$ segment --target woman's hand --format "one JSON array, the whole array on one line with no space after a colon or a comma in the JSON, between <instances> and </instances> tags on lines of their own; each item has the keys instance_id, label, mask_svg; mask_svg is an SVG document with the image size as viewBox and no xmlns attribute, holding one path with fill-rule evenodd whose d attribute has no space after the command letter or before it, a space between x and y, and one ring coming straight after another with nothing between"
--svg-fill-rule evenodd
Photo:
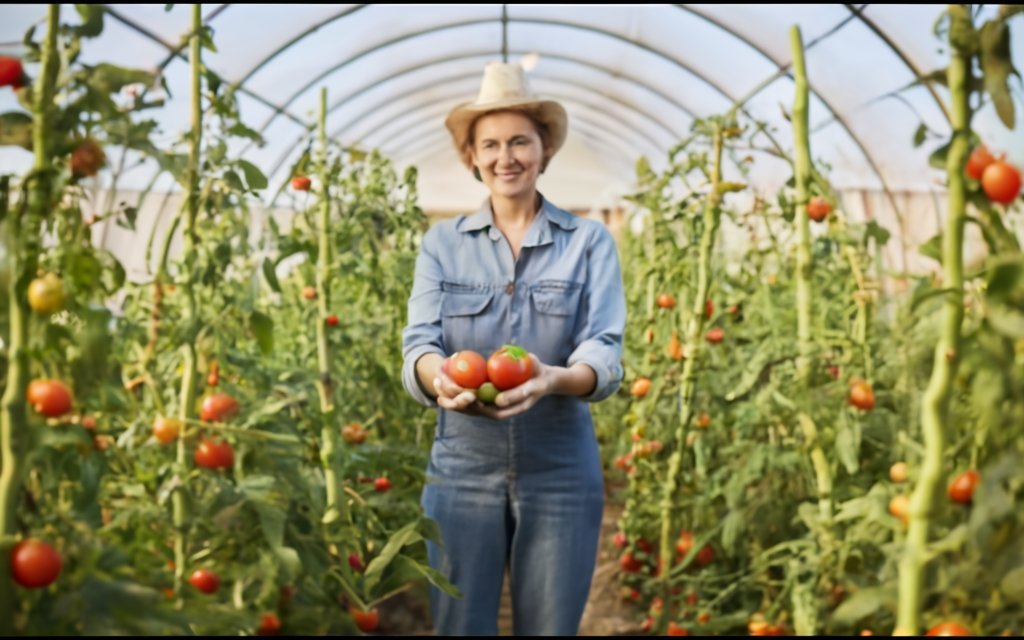
<instances>
[{"instance_id":1,"label":"woman's hand","mask_svg":"<svg viewBox=\"0 0 1024 640\"><path fill-rule=\"evenodd\" d=\"M438 395L437 400L438 405L445 409L462 412L471 415L482 415L479 409L483 406L482 402L478 401L474 391L470 389L465 389L454 382L445 372L443 364L438 370L437 375L434 379L434 388ZM448 363L448 357L443 362Z\"/></svg>"}]
</instances>

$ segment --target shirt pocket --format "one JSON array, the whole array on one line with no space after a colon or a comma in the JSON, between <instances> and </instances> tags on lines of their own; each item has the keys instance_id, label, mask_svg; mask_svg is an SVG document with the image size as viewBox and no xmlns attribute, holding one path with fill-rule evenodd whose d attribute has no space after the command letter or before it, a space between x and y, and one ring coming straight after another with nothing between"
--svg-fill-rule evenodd
<instances>
[{"instance_id":1,"label":"shirt pocket","mask_svg":"<svg viewBox=\"0 0 1024 640\"><path fill-rule=\"evenodd\" d=\"M530 295L533 307L533 337L541 342L534 349L545 363L561 365L575 347L572 343L576 323L578 318L581 299L582 285L576 282L556 280L537 281L531 288Z\"/></svg>"},{"instance_id":2,"label":"shirt pocket","mask_svg":"<svg viewBox=\"0 0 1024 640\"><path fill-rule=\"evenodd\" d=\"M492 290L468 286L444 283L441 303L441 312L445 346L449 355L457 351L467 349L479 351L480 338L494 332L486 326L491 323L485 321L485 314L493 299L494 294Z\"/></svg>"}]
</instances>

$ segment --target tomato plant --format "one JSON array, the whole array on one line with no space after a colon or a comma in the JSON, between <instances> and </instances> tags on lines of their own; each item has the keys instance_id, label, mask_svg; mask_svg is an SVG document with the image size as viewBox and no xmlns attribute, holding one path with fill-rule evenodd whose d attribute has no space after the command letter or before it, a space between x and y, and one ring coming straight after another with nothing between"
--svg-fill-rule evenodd
<instances>
[{"instance_id":1,"label":"tomato plant","mask_svg":"<svg viewBox=\"0 0 1024 640\"><path fill-rule=\"evenodd\" d=\"M224 393L217 393L206 397L203 402L200 414L201 420L208 421L226 421L237 415L239 411L239 406L237 401L231 395Z\"/></svg>"},{"instance_id":2,"label":"tomato plant","mask_svg":"<svg viewBox=\"0 0 1024 640\"><path fill-rule=\"evenodd\" d=\"M465 350L454 353L448 360L446 373L457 385L465 389L476 389L488 380L487 364L482 356L474 351Z\"/></svg>"},{"instance_id":3,"label":"tomato plant","mask_svg":"<svg viewBox=\"0 0 1024 640\"><path fill-rule=\"evenodd\" d=\"M1005 205L1010 203L1016 199L1020 192L1021 186L1021 178L1019 170L1012 165L1000 160L996 160L987 166L982 175L981 181L982 187L988 198L994 202Z\"/></svg>"},{"instance_id":4,"label":"tomato plant","mask_svg":"<svg viewBox=\"0 0 1024 640\"><path fill-rule=\"evenodd\" d=\"M61 380L45 379L31 381L28 386L26 397L29 404L40 414L47 417L58 417L72 410L72 395L70 390Z\"/></svg>"},{"instance_id":5,"label":"tomato plant","mask_svg":"<svg viewBox=\"0 0 1024 640\"><path fill-rule=\"evenodd\" d=\"M532 377L534 373L532 359L526 350L515 345L504 345L489 357L486 364L487 376L497 389L502 391L516 387L524 383Z\"/></svg>"},{"instance_id":6,"label":"tomato plant","mask_svg":"<svg viewBox=\"0 0 1024 640\"><path fill-rule=\"evenodd\" d=\"M974 492L981 479L980 473L977 470L969 469L957 475L948 487L948 496L951 501L961 504L971 504Z\"/></svg>"},{"instance_id":7,"label":"tomato plant","mask_svg":"<svg viewBox=\"0 0 1024 640\"><path fill-rule=\"evenodd\" d=\"M65 304L65 294L62 280L57 274L49 272L41 277L35 279L30 283L27 294L29 305L36 312L42 315L49 315L62 309Z\"/></svg>"},{"instance_id":8,"label":"tomato plant","mask_svg":"<svg viewBox=\"0 0 1024 640\"><path fill-rule=\"evenodd\" d=\"M181 420L160 416L154 421L153 428L153 433L157 440L163 444L168 444L175 441L178 438L182 425Z\"/></svg>"},{"instance_id":9,"label":"tomato plant","mask_svg":"<svg viewBox=\"0 0 1024 640\"><path fill-rule=\"evenodd\" d=\"M11 552L11 569L14 580L24 588L38 588L45 587L53 583L58 577L62 568L62 559L58 552L47 543L30 537L15 544Z\"/></svg>"},{"instance_id":10,"label":"tomato plant","mask_svg":"<svg viewBox=\"0 0 1024 640\"><path fill-rule=\"evenodd\" d=\"M231 469L234 463L233 450L229 442L223 441L219 441L209 438L203 438L196 448L194 454L194 459L197 466L209 469Z\"/></svg>"},{"instance_id":11,"label":"tomato plant","mask_svg":"<svg viewBox=\"0 0 1024 640\"><path fill-rule=\"evenodd\" d=\"M190 584L200 591L207 594L212 594L218 591L220 584L220 579L216 572L203 568L197 570L192 573L189 579Z\"/></svg>"}]
</instances>

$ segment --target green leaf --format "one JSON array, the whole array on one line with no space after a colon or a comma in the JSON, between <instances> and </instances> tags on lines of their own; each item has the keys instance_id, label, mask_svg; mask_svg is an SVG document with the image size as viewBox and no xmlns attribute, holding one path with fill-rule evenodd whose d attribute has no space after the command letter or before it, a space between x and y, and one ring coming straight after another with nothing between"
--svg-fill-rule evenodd
<instances>
[{"instance_id":1,"label":"green leaf","mask_svg":"<svg viewBox=\"0 0 1024 640\"><path fill-rule=\"evenodd\" d=\"M849 420L841 420L838 433L836 439L836 453L839 460L850 475L856 474L859 468L860 440L859 423L855 423L851 424Z\"/></svg>"},{"instance_id":2,"label":"green leaf","mask_svg":"<svg viewBox=\"0 0 1024 640\"><path fill-rule=\"evenodd\" d=\"M941 233L934 236L923 244L919 246L919 252L923 255L938 261L941 265L942 259L942 235Z\"/></svg>"},{"instance_id":3,"label":"green leaf","mask_svg":"<svg viewBox=\"0 0 1024 640\"><path fill-rule=\"evenodd\" d=\"M1019 76L1012 64L1009 28L1005 21L994 21L990 20L983 25L980 32L980 47L979 56L984 78L985 90L991 97L997 113L1005 126L1012 130L1014 126L1015 114L1013 101L1008 84L1009 75Z\"/></svg>"},{"instance_id":4,"label":"green leaf","mask_svg":"<svg viewBox=\"0 0 1024 640\"><path fill-rule=\"evenodd\" d=\"M947 157L951 142L949 142L934 151L929 157L929 166L940 171L947 171Z\"/></svg>"},{"instance_id":5,"label":"green leaf","mask_svg":"<svg viewBox=\"0 0 1024 640\"><path fill-rule=\"evenodd\" d=\"M273 350L274 343L273 328L273 320L265 314L254 310L250 315L249 324L263 354L268 356Z\"/></svg>"},{"instance_id":6,"label":"green leaf","mask_svg":"<svg viewBox=\"0 0 1024 640\"><path fill-rule=\"evenodd\" d=\"M262 265L262 271L268 285L276 293L282 293L281 287L275 271L275 264L268 258L264 258Z\"/></svg>"},{"instance_id":7,"label":"green leaf","mask_svg":"<svg viewBox=\"0 0 1024 640\"><path fill-rule=\"evenodd\" d=\"M921 123L916 130L913 137L913 146L918 149L924 142L926 138L928 131L928 127L923 123Z\"/></svg>"},{"instance_id":8,"label":"green leaf","mask_svg":"<svg viewBox=\"0 0 1024 640\"><path fill-rule=\"evenodd\" d=\"M298 553L294 548L281 546L275 548L274 552L279 562L283 577L288 582L293 582L298 579L302 572L302 564Z\"/></svg>"},{"instance_id":9,"label":"green leaf","mask_svg":"<svg viewBox=\"0 0 1024 640\"><path fill-rule=\"evenodd\" d=\"M917 310L919 306L928 300L941 295L955 292L955 289L947 288L938 289L924 288L918 288L913 295L911 306L912 312Z\"/></svg>"},{"instance_id":10,"label":"green leaf","mask_svg":"<svg viewBox=\"0 0 1024 640\"><path fill-rule=\"evenodd\" d=\"M847 598L843 602L832 614L832 621L838 626L854 626L862 619L873 614L888 601L894 601L895 597L892 588L881 587L859 589Z\"/></svg>"},{"instance_id":11,"label":"green leaf","mask_svg":"<svg viewBox=\"0 0 1024 640\"><path fill-rule=\"evenodd\" d=\"M417 530L419 522L411 522L391 536L378 556L371 561L364 572L364 585L367 590L371 590L380 580L385 569L405 546L419 542L423 540L422 536Z\"/></svg>"},{"instance_id":12,"label":"green leaf","mask_svg":"<svg viewBox=\"0 0 1024 640\"><path fill-rule=\"evenodd\" d=\"M112 94L117 93L126 86L140 83L150 87L155 81L155 76L152 72L140 69L130 69L106 63L101 63L93 67L87 67L78 73L79 77L83 78L90 88L102 94Z\"/></svg>"},{"instance_id":13,"label":"green leaf","mask_svg":"<svg viewBox=\"0 0 1024 640\"><path fill-rule=\"evenodd\" d=\"M83 24L74 28L75 33L82 37L87 37L91 38L101 35L103 28L103 17L105 9L103 5L89 4L76 4L75 6L78 13L83 18Z\"/></svg>"},{"instance_id":14,"label":"green leaf","mask_svg":"<svg viewBox=\"0 0 1024 640\"><path fill-rule=\"evenodd\" d=\"M202 47L208 50L216 53L217 49L213 40L213 30L211 26L207 25L201 28L199 32L200 42ZM214 88L213 92L217 92Z\"/></svg>"},{"instance_id":15,"label":"green leaf","mask_svg":"<svg viewBox=\"0 0 1024 640\"><path fill-rule=\"evenodd\" d=\"M873 238L879 246L883 246L888 242L891 237L891 233L884 227L875 220L872 220L867 223L865 233L865 240Z\"/></svg>"},{"instance_id":16,"label":"green leaf","mask_svg":"<svg viewBox=\"0 0 1024 640\"><path fill-rule=\"evenodd\" d=\"M736 549L738 543L745 530L746 517L744 512L739 510L731 510L723 522L722 545L727 554L733 555Z\"/></svg>"},{"instance_id":17,"label":"green leaf","mask_svg":"<svg viewBox=\"0 0 1024 640\"><path fill-rule=\"evenodd\" d=\"M1007 302L1016 306L1024 306L1024 261L1018 256L994 257L987 262L988 274L986 290L986 298L991 301Z\"/></svg>"},{"instance_id":18,"label":"green leaf","mask_svg":"<svg viewBox=\"0 0 1024 640\"><path fill-rule=\"evenodd\" d=\"M103 270L99 260L90 253L79 253L69 257L70 276L75 285L75 288L88 291L98 286Z\"/></svg>"},{"instance_id":19,"label":"green leaf","mask_svg":"<svg viewBox=\"0 0 1024 640\"><path fill-rule=\"evenodd\" d=\"M239 193L245 193L245 187L237 173L231 170L226 170L223 175L223 179L227 186L232 190Z\"/></svg>"},{"instance_id":20,"label":"green leaf","mask_svg":"<svg viewBox=\"0 0 1024 640\"><path fill-rule=\"evenodd\" d=\"M989 306L987 315L987 319L994 329L1007 336L1016 339L1024 339L1024 312L1001 304L994 304Z\"/></svg>"},{"instance_id":21,"label":"green leaf","mask_svg":"<svg viewBox=\"0 0 1024 640\"><path fill-rule=\"evenodd\" d=\"M29 151L33 151L33 126L32 117L26 113L16 112L0 113L0 146L19 146Z\"/></svg>"},{"instance_id":22,"label":"green leaf","mask_svg":"<svg viewBox=\"0 0 1024 640\"><path fill-rule=\"evenodd\" d=\"M1007 598L1020 604L1024 604L1024 565L1014 569L1007 573L1000 582L1000 589Z\"/></svg>"},{"instance_id":23,"label":"green leaf","mask_svg":"<svg viewBox=\"0 0 1024 640\"><path fill-rule=\"evenodd\" d=\"M262 144L264 141L263 137L256 131L248 127L241 123L236 123L225 131L230 135L250 139L258 143Z\"/></svg>"},{"instance_id":24,"label":"green leaf","mask_svg":"<svg viewBox=\"0 0 1024 640\"><path fill-rule=\"evenodd\" d=\"M250 190L265 189L268 185L268 181L262 171L249 161L239 159L238 164L242 169L244 173L246 181Z\"/></svg>"}]
</instances>

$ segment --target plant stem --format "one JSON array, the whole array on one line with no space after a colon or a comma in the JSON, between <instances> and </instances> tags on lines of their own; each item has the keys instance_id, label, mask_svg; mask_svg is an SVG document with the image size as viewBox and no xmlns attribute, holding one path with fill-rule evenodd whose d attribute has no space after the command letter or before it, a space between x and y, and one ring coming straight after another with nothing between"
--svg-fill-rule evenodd
<instances>
[{"instance_id":1,"label":"plant stem","mask_svg":"<svg viewBox=\"0 0 1024 640\"><path fill-rule=\"evenodd\" d=\"M34 277L41 248L39 238L42 221L51 209L52 161L50 144L56 79L59 71L58 42L60 4L50 4L48 8L46 37L41 54L41 70L34 89L33 120L34 166L27 182L28 214L23 218L19 213L4 213L7 221L10 272L9 297L9 334L6 341L9 362L0 412L0 636L14 636L15 587L11 579L10 554L17 529L17 508L27 467L25 461L29 453L29 441L26 391L29 380L28 326L31 320L26 294L27 286ZM5 179L1 208L6 211L8 187Z\"/></svg>"},{"instance_id":2,"label":"plant stem","mask_svg":"<svg viewBox=\"0 0 1024 640\"><path fill-rule=\"evenodd\" d=\"M316 333L320 379L318 383L322 416L321 447L321 461L324 469L326 490L326 510L324 521L326 525L337 520L347 521L349 516L343 493L342 477L339 471L339 434L335 424L336 408L332 400L332 381L330 375L330 362L325 323L329 307L329 271L331 260L329 228L330 212L330 194L328 186L328 155L326 121L327 103L326 88L321 88L319 129L320 147L319 177L323 191L319 210L319 245L316 281L318 308Z\"/></svg>"},{"instance_id":3,"label":"plant stem","mask_svg":"<svg viewBox=\"0 0 1024 640\"><path fill-rule=\"evenodd\" d=\"M702 353L700 342L703 331L705 315L705 304L710 286L711 255L720 221L722 194L720 190L724 132L724 123L715 123L713 137L711 190L705 203L697 269L696 295L691 302L692 310L687 333L680 394L680 414L675 433L675 448L669 459L669 467L663 490L661 509L661 531L659 549L659 561L662 567L659 577L664 606L657 623L657 629L662 630L666 629L671 609L671 598L669 576L675 539L672 535L673 529L672 514L674 499L678 487L686 445L686 432L693 413L692 405L696 380L696 365Z\"/></svg>"},{"instance_id":4,"label":"plant stem","mask_svg":"<svg viewBox=\"0 0 1024 640\"><path fill-rule=\"evenodd\" d=\"M195 223L198 216L198 192L202 131L201 86L201 54L200 31L202 27L201 4L194 4L190 50L191 92L191 142L189 156L187 194L188 204L183 249L185 270L183 286L187 301L183 316L184 325L188 328L187 334L193 338L197 335L198 320L193 267L195 259L196 243ZM179 607L183 605L182 586L187 565L187 538L188 518L185 491L187 485L184 478L173 494L173 519L175 534L175 582L174 587ZM193 412L195 399L196 357L194 339L187 339L183 348L183 369L178 416L180 420L188 420ZM177 473L187 474L188 465L184 437L177 440L176 461Z\"/></svg>"},{"instance_id":5,"label":"plant stem","mask_svg":"<svg viewBox=\"0 0 1024 640\"><path fill-rule=\"evenodd\" d=\"M948 85L951 97L953 138L947 155L948 197L948 216L943 237L943 287L951 291L945 295L942 331L935 348L932 375L922 399L921 423L925 449L918 481L911 495L909 510L909 526L904 553L899 566L899 598L897 614L897 631L916 635L920 627L920 611L923 600L923 587L930 519L943 478L942 467L948 417L951 384L955 376L963 315L963 243L966 212L965 163L968 155L971 112L968 99L971 80L971 56L953 42L952 59L947 71ZM951 18L950 34L960 27L961 33L973 29L969 10L961 5L952 5L949 10Z\"/></svg>"}]
</instances>

